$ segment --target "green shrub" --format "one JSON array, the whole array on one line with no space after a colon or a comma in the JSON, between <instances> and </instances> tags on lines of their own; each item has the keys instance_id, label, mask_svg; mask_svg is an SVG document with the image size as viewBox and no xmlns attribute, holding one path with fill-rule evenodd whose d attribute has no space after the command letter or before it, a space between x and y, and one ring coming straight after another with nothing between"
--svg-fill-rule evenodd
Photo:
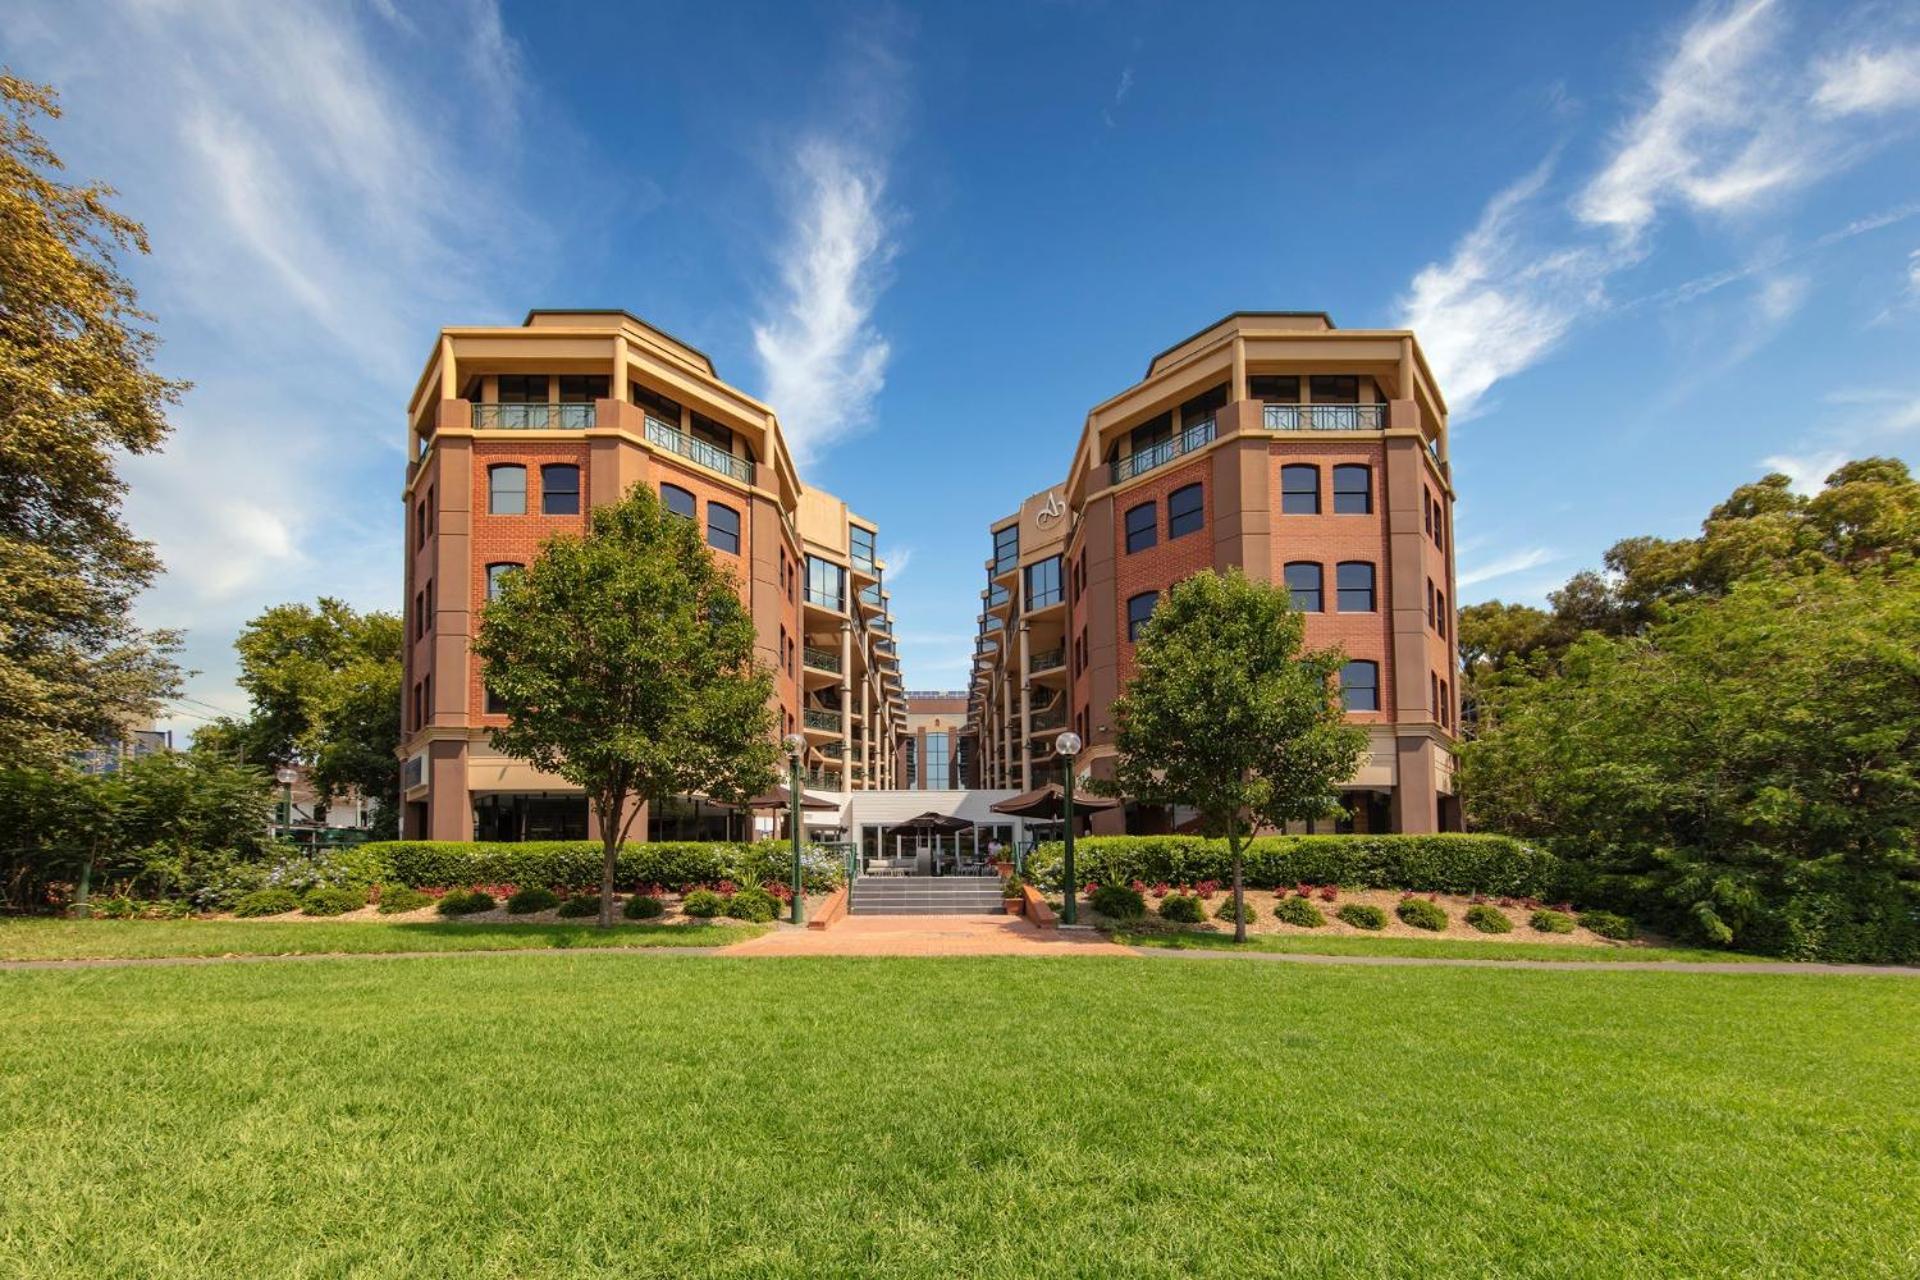
<instances>
[{"instance_id":1,"label":"green shrub","mask_svg":"<svg viewBox=\"0 0 1920 1280\"><path fill-rule=\"evenodd\" d=\"M1567 868L1549 852L1501 835L1444 833L1425 835L1258 836L1244 846L1245 883L1250 887L1272 889L1304 883L1462 894L1475 893L1554 900L1566 892ZM1076 841L1076 874L1100 884L1230 882L1231 864L1226 842L1194 836L1115 836L1086 838ZM1027 859L1028 874L1048 888L1058 888L1062 844L1044 844Z\"/></svg>"},{"instance_id":2,"label":"green shrub","mask_svg":"<svg viewBox=\"0 0 1920 1280\"><path fill-rule=\"evenodd\" d=\"M587 841L533 841L513 843L436 841L389 841L364 844L359 851L384 869L381 878L418 887L455 884L583 885L600 883L603 855L601 844ZM779 840L752 843L707 841L660 842L623 845L616 857L615 888L626 892L657 884L675 888L727 880L755 886L771 880L791 881L792 846ZM844 862L838 854L810 846L802 854L803 881L809 891L827 892L844 880Z\"/></svg>"},{"instance_id":3,"label":"green shrub","mask_svg":"<svg viewBox=\"0 0 1920 1280\"><path fill-rule=\"evenodd\" d=\"M506 907L510 914L527 914L554 909L560 905L561 899L558 895L543 887L527 887L519 889L507 898Z\"/></svg>"},{"instance_id":4,"label":"green shrub","mask_svg":"<svg viewBox=\"0 0 1920 1280\"><path fill-rule=\"evenodd\" d=\"M132 919L138 917L141 905L134 900L123 895L109 895L90 899L87 905L88 914L93 917L105 919Z\"/></svg>"},{"instance_id":5,"label":"green shrub","mask_svg":"<svg viewBox=\"0 0 1920 1280\"><path fill-rule=\"evenodd\" d=\"M1396 906L1396 913L1402 921L1412 927L1435 932L1445 931L1449 919L1446 913L1438 904L1422 898L1405 898Z\"/></svg>"},{"instance_id":6,"label":"green shrub","mask_svg":"<svg viewBox=\"0 0 1920 1280\"><path fill-rule=\"evenodd\" d=\"M489 894L480 890L460 890L456 889L442 896L436 905L436 910L443 915L461 915L474 914L491 910L495 907L497 901Z\"/></svg>"},{"instance_id":7,"label":"green shrub","mask_svg":"<svg viewBox=\"0 0 1920 1280\"><path fill-rule=\"evenodd\" d=\"M1142 918L1146 913L1146 905L1143 895L1126 885L1114 884L1101 884L1091 896L1090 903L1093 910L1106 918L1116 920L1134 920Z\"/></svg>"},{"instance_id":8,"label":"green shrub","mask_svg":"<svg viewBox=\"0 0 1920 1280\"><path fill-rule=\"evenodd\" d=\"M598 894L582 893L568 897L559 906L557 910L558 915L563 918L581 918L598 917L600 902Z\"/></svg>"},{"instance_id":9,"label":"green shrub","mask_svg":"<svg viewBox=\"0 0 1920 1280\"><path fill-rule=\"evenodd\" d=\"M1300 897L1286 897L1277 902L1274 913L1276 918L1282 922L1304 928L1316 928L1324 926L1327 922L1325 916L1310 900Z\"/></svg>"},{"instance_id":10,"label":"green shrub","mask_svg":"<svg viewBox=\"0 0 1920 1280\"><path fill-rule=\"evenodd\" d=\"M366 890L337 887L320 887L309 890L303 898L301 906L302 913L311 916L337 916L357 909L365 905L368 897Z\"/></svg>"},{"instance_id":11,"label":"green shrub","mask_svg":"<svg viewBox=\"0 0 1920 1280\"><path fill-rule=\"evenodd\" d=\"M665 909L664 904L659 898L644 894L635 894L627 898L624 904L622 913L625 918L631 920L651 919L663 916ZM597 912L597 899L592 905ZM563 906L562 913L566 914Z\"/></svg>"},{"instance_id":12,"label":"green shrub","mask_svg":"<svg viewBox=\"0 0 1920 1280\"><path fill-rule=\"evenodd\" d=\"M379 914L397 914L411 912L433 904L432 896L404 885L388 885L381 888L378 909Z\"/></svg>"},{"instance_id":13,"label":"green shrub","mask_svg":"<svg viewBox=\"0 0 1920 1280\"><path fill-rule=\"evenodd\" d=\"M1214 913L1216 918L1232 923L1236 922L1235 915L1235 900L1231 892L1225 892ZM1238 923L1252 924L1257 920L1257 914L1252 903L1242 901Z\"/></svg>"},{"instance_id":14,"label":"green shrub","mask_svg":"<svg viewBox=\"0 0 1920 1280\"><path fill-rule=\"evenodd\" d=\"M1600 911L1582 912L1578 917L1578 923L1599 936L1613 940L1625 941L1634 939L1638 933L1637 927L1631 919L1615 913Z\"/></svg>"},{"instance_id":15,"label":"green shrub","mask_svg":"<svg viewBox=\"0 0 1920 1280\"><path fill-rule=\"evenodd\" d=\"M291 890L282 888L271 888L255 891L244 896L235 904L233 912L236 916L250 918L289 913L300 908L300 900Z\"/></svg>"},{"instance_id":16,"label":"green shrub","mask_svg":"<svg viewBox=\"0 0 1920 1280\"><path fill-rule=\"evenodd\" d=\"M1534 911L1530 917L1530 924L1534 930L1545 933L1568 934L1572 932L1575 926L1574 917L1564 912L1543 909Z\"/></svg>"},{"instance_id":17,"label":"green shrub","mask_svg":"<svg viewBox=\"0 0 1920 1280\"><path fill-rule=\"evenodd\" d=\"M1349 903L1340 907L1336 914L1338 919L1350 926L1364 930L1377 931L1385 928L1388 918L1385 912L1378 907L1356 903Z\"/></svg>"},{"instance_id":18,"label":"green shrub","mask_svg":"<svg viewBox=\"0 0 1920 1280\"><path fill-rule=\"evenodd\" d=\"M720 915L725 910L726 902L718 893L708 889L696 889L686 894L681 901L681 910L685 915L696 918L709 919Z\"/></svg>"},{"instance_id":19,"label":"green shrub","mask_svg":"<svg viewBox=\"0 0 1920 1280\"><path fill-rule=\"evenodd\" d=\"M724 912L728 917L759 923L771 922L778 912L779 905L772 895L761 889L749 887L738 890L732 897L726 900Z\"/></svg>"},{"instance_id":20,"label":"green shrub","mask_svg":"<svg viewBox=\"0 0 1920 1280\"><path fill-rule=\"evenodd\" d=\"M1476 904L1469 907L1465 913L1465 919L1468 925L1480 932L1488 934L1504 934L1512 931L1513 926L1511 920L1498 908L1490 904Z\"/></svg>"},{"instance_id":21,"label":"green shrub","mask_svg":"<svg viewBox=\"0 0 1920 1280\"><path fill-rule=\"evenodd\" d=\"M1200 923L1204 918L1203 905L1197 895L1174 893L1161 900L1158 910L1162 920L1174 923Z\"/></svg>"}]
</instances>

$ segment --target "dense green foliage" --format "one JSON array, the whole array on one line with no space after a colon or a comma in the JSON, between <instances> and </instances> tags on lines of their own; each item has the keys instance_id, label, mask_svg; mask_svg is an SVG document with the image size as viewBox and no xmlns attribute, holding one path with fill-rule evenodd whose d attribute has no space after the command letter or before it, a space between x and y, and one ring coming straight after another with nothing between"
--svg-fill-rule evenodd
<instances>
[{"instance_id":1,"label":"dense green foliage","mask_svg":"<svg viewBox=\"0 0 1920 1280\"><path fill-rule=\"evenodd\" d=\"M1472 893L1552 899L1562 896L1564 867L1548 853L1506 836L1440 834L1428 835L1261 836L1243 845L1244 881L1255 888L1289 888L1298 884L1337 884L1355 888L1386 888L1425 892ZM1076 843L1076 869L1084 879L1101 883L1194 884L1204 880L1226 881L1233 865L1226 841L1194 836L1113 836L1081 838ZM1028 873L1047 887L1058 886L1062 846L1057 842L1042 845L1027 860Z\"/></svg>"},{"instance_id":2,"label":"dense green foliage","mask_svg":"<svg viewBox=\"0 0 1920 1280\"><path fill-rule=\"evenodd\" d=\"M726 906L726 899L716 892L708 889L696 889L684 895L681 905L682 912L689 917L704 919L711 919L724 913Z\"/></svg>"},{"instance_id":3,"label":"dense green foliage","mask_svg":"<svg viewBox=\"0 0 1920 1280\"><path fill-rule=\"evenodd\" d=\"M559 891L583 889L596 883L601 870L602 846L589 841L534 841L515 843L432 841L373 842L360 847L363 856L376 860L394 882L417 886L500 884L547 887ZM790 878L792 850L784 840L752 842L663 842L622 845L615 866L615 889L627 892L654 885L677 889L729 880L738 884L757 885ZM844 877L844 861L828 852L811 846L803 854L803 881L808 891L821 892L837 887Z\"/></svg>"},{"instance_id":4,"label":"dense green foliage","mask_svg":"<svg viewBox=\"0 0 1920 1280\"><path fill-rule=\"evenodd\" d=\"M561 897L545 887L529 886L518 889L506 899L506 908L510 914L528 914L557 908L561 901Z\"/></svg>"},{"instance_id":5,"label":"dense green foliage","mask_svg":"<svg viewBox=\"0 0 1920 1280\"><path fill-rule=\"evenodd\" d=\"M1297 896L1289 896L1281 899L1276 903L1274 915L1281 922L1303 928L1320 928L1327 923L1325 916L1309 899Z\"/></svg>"},{"instance_id":6,"label":"dense green foliage","mask_svg":"<svg viewBox=\"0 0 1920 1280\"><path fill-rule=\"evenodd\" d=\"M288 913L300 909L301 900L292 890L284 888L268 888L254 891L243 896L233 907L233 914L243 918L254 918Z\"/></svg>"},{"instance_id":7,"label":"dense green foliage","mask_svg":"<svg viewBox=\"0 0 1920 1280\"><path fill-rule=\"evenodd\" d=\"M341 915L365 906L368 897L364 890L330 887L318 887L308 891L301 899L301 910L305 915L326 917Z\"/></svg>"},{"instance_id":8,"label":"dense green foliage","mask_svg":"<svg viewBox=\"0 0 1920 1280\"><path fill-rule=\"evenodd\" d=\"M1601 911L1579 913L1578 922L1581 926L1598 935L1612 940L1625 941L1634 939L1639 931L1631 919L1616 913Z\"/></svg>"},{"instance_id":9,"label":"dense green foliage","mask_svg":"<svg viewBox=\"0 0 1920 1280\"><path fill-rule=\"evenodd\" d=\"M1197 895L1185 893L1172 893L1160 901L1158 911L1163 920L1174 923L1201 923L1204 919L1204 907Z\"/></svg>"},{"instance_id":10,"label":"dense green foliage","mask_svg":"<svg viewBox=\"0 0 1920 1280\"><path fill-rule=\"evenodd\" d=\"M558 917L570 919L580 919L597 916L599 909L599 899L597 894L580 893L566 897L557 909ZM627 905L630 919L634 899L630 898Z\"/></svg>"},{"instance_id":11,"label":"dense green foliage","mask_svg":"<svg viewBox=\"0 0 1920 1280\"><path fill-rule=\"evenodd\" d=\"M492 910L496 905L496 901L491 894L479 889L455 889L441 896L436 905L436 910L439 914L451 916L474 914Z\"/></svg>"},{"instance_id":12,"label":"dense green foliage","mask_svg":"<svg viewBox=\"0 0 1920 1280\"><path fill-rule=\"evenodd\" d=\"M1099 884L1089 901L1091 908L1100 915L1112 920L1134 920L1144 917L1146 910L1144 895L1124 884Z\"/></svg>"},{"instance_id":13,"label":"dense green foliage","mask_svg":"<svg viewBox=\"0 0 1920 1280\"><path fill-rule=\"evenodd\" d=\"M747 887L738 890L725 901L724 914L729 917L759 923L772 921L778 912L779 904L769 893L759 888Z\"/></svg>"},{"instance_id":14,"label":"dense green foliage","mask_svg":"<svg viewBox=\"0 0 1920 1280\"><path fill-rule=\"evenodd\" d=\"M1513 928L1512 922L1503 911L1489 904L1480 903L1469 906L1464 915L1466 923L1478 932L1489 934L1503 934L1511 932Z\"/></svg>"},{"instance_id":15,"label":"dense green foliage","mask_svg":"<svg viewBox=\"0 0 1920 1280\"><path fill-rule=\"evenodd\" d=\"M510 718L506 726L490 731L494 747L583 787L602 834L600 923L611 925L619 850L640 803L677 795L706 795L724 802L741 802L773 785L777 753L771 709L772 675L755 660L756 631L732 576L717 563L694 523L670 514L647 485L637 482L622 502L592 508L585 537L556 533L527 567L507 576L497 597L484 607L472 648L490 690Z\"/></svg>"},{"instance_id":16,"label":"dense green foliage","mask_svg":"<svg viewBox=\"0 0 1920 1280\"><path fill-rule=\"evenodd\" d=\"M421 909L434 903L431 895L404 885L382 886L377 910L382 914L401 914Z\"/></svg>"},{"instance_id":17,"label":"dense green foliage","mask_svg":"<svg viewBox=\"0 0 1920 1280\"><path fill-rule=\"evenodd\" d=\"M63 182L61 160L35 128L37 117L61 115L53 90L0 72L0 768L58 769L73 755L152 717L160 700L179 689L176 633L143 631L134 623L134 602L161 568L150 544L135 538L122 519L118 458L156 452L168 433L165 407L178 401L187 384L163 379L151 367L158 343L117 258L149 250L144 228L112 208L110 186Z\"/></svg>"},{"instance_id":18,"label":"dense green foliage","mask_svg":"<svg viewBox=\"0 0 1920 1280\"><path fill-rule=\"evenodd\" d=\"M1241 926L1255 922L1257 917L1253 906L1245 900L1244 895L1229 894L1223 897L1212 913L1217 918Z\"/></svg>"},{"instance_id":19,"label":"dense green foliage","mask_svg":"<svg viewBox=\"0 0 1920 1280\"><path fill-rule=\"evenodd\" d=\"M1336 913L1338 919L1353 927L1373 931L1383 930L1388 922L1387 914L1378 907L1356 903L1348 903L1340 907Z\"/></svg>"},{"instance_id":20,"label":"dense green foliage","mask_svg":"<svg viewBox=\"0 0 1920 1280\"><path fill-rule=\"evenodd\" d=\"M1351 777L1367 742L1366 730L1347 722L1336 684L1344 658L1339 650L1306 650L1304 621L1284 589L1248 579L1236 568L1223 575L1206 569L1170 587L1136 642L1134 673L1113 705L1117 751L1112 789L1142 804L1193 807L1206 834L1224 837L1233 899L1243 899L1242 850L1250 829L1327 815L1339 808L1339 784ZM1236 937L1244 937L1245 910L1236 910Z\"/></svg>"},{"instance_id":21,"label":"dense green foliage","mask_svg":"<svg viewBox=\"0 0 1920 1280\"><path fill-rule=\"evenodd\" d=\"M640 920L658 918L664 914L665 904L660 898L647 894L636 894L628 896L623 905L622 914L627 920Z\"/></svg>"},{"instance_id":22,"label":"dense green foliage","mask_svg":"<svg viewBox=\"0 0 1920 1280\"><path fill-rule=\"evenodd\" d=\"M1920 510L1920 488L1899 461L1869 458L1838 468L1818 495L1800 497L1777 475L1739 490L1710 514L1698 539L1624 541L1607 554L1611 578L1582 574L1555 598L1555 614L1527 619L1505 605L1464 613L1460 631L1478 708L1478 736L1463 753L1462 784L1473 824L1545 842L1571 866L1569 897L1618 909L1686 937L1780 955L1843 961L1920 960Z\"/></svg>"},{"instance_id":23,"label":"dense green foliage","mask_svg":"<svg viewBox=\"0 0 1920 1280\"><path fill-rule=\"evenodd\" d=\"M1534 910L1529 917L1530 926L1537 932L1560 934L1571 934L1575 926L1575 918L1567 913L1550 909Z\"/></svg>"},{"instance_id":24,"label":"dense green foliage","mask_svg":"<svg viewBox=\"0 0 1920 1280\"><path fill-rule=\"evenodd\" d=\"M1400 920L1412 927L1435 932L1445 931L1448 923L1448 915L1438 904L1421 898L1406 898L1397 904L1395 911Z\"/></svg>"}]
</instances>

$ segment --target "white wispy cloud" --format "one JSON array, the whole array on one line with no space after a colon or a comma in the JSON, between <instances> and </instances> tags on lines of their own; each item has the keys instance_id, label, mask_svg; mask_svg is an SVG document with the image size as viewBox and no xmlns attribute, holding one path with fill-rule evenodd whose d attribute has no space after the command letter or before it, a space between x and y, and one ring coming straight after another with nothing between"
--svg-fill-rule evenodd
<instances>
[{"instance_id":1,"label":"white wispy cloud","mask_svg":"<svg viewBox=\"0 0 1920 1280\"><path fill-rule=\"evenodd\" d=\"M1847 454L1839 451L1826 451L1812 454L1775 454L1762 459L1762 465L1770 472L1777 472L1787 476L1794 491L1803 494L1817 493L1824 485L1826 477L1847 459Z\"/></svg>"},{"instance_id":2,"label":"white wispy cloud","mask_svg":"<svg viewBox=\"0 0 1920 1280\"><path fill-rule=\"evenodd\" d=\"M1868 114L1884 112L1920 103L1920 45L1883 49L1857 48L1839 56L1821 60L1817 67L1819 82L1811 98L1816 111L1829 115Z\"/></svg>"},{"instance_id":3,"label":"white wispy cloud","mask_svg":"<svg viewBox=\"0 0 1920 1280\"><path fill-rule=\"evenodd\" d=\"M1560 554L1548 548L1534 547L1516 551L1488 562L1477 565L1459 573L1456 579L1458 587L1464 588L1534 569L1561 559Z\"/></svg>"},{"instance_id":4,"label":"white wispy cloud","mask_svg":"<svg viewBox=\"0 0 1920 1280\"><path fill-rule=\"evenodd\" d=\"M885 572L886 582L889 588L895 587L911 565L914 553L913 547L897 546L888 550L884 557L886 568Z\"/></svg>"}]
</instances>

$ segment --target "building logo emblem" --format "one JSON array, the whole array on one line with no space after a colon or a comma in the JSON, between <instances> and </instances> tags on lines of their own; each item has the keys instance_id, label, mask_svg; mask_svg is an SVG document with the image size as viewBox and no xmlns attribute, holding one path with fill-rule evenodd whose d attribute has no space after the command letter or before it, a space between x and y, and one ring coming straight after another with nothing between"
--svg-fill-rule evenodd
<instances>
[{"instance_id":1,"label":"building logo emblem","mask_svg":"<svg viewBox=\"0 0 1920 1280\"><path fill-rule=\"evenodd\" d=\"M1046 501L1035 515L1035 524L1042 529L1047 529L1058 523L1066 513L1065 505L1056 491L1049 491Z\"/></svg>"}]
</instances>

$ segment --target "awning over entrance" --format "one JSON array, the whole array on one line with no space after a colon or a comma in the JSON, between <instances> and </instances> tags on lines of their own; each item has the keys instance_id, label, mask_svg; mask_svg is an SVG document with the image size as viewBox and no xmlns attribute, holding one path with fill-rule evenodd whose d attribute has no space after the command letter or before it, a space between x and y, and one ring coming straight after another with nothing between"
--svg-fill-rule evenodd
<instances>
[{"instance_id":1,"label":"awning over entrance","mask_svg":"<svg viewBox=\"0 0 1920 1280\"><path fill-rule=\"evenodd\" d=\"M1041 787L991 805L992 811L1011 816L1035 820L1058 821L1064 817L1064 788L1058 783L1049 783ZM1077 792L1074 801L1076 813L1109 810L1120 807L1123 802L1115 798Z\"/></svg>"},{"instance_id":2,"label":"awning over entrance","mask_svg":"<svg viewBox=\"0 0 1920 1280\"><path fill-rule=\"evenodd\" d=\"M971 829L975 824L967 819L945 814L926 812L886 829L885 836L913 834L951 833Z\"/></svg>"},{"instance_id":3,"label":"awning over entrance","mask_svg":"<svg viewBox=\"0 0 1920 1280\"><path fill-rule=\"evenodd\" d=\"M791 804L791 792L787 786L780 785L743 803L738 807L749 810L787 810ZM822 801L807 795L802 791L801 806L803 810L832 810L837 812L840 806L837 802Z\"/></svg>"}]
</instances>

